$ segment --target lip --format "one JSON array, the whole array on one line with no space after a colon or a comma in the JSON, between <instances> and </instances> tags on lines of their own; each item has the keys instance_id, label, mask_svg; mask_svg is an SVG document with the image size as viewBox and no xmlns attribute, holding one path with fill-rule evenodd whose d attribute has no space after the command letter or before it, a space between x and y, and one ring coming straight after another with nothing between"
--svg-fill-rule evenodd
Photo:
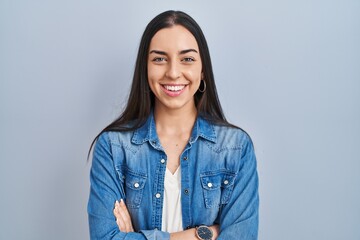
<instances>
[{"instance_id":1,"label":"lip","mask_svg":"<svg viewBox=\"0 0 360 240\"><path fill-rule=\"evenodd\" d=\"M165 94L171 97L176 97L180 95L184 92L188 85L189 84L160 84L161 88ZM165 85L168 86L184 86L184 88L178 91L171 91L166 89L165 86Z\"/></svg>"}]
</instances>

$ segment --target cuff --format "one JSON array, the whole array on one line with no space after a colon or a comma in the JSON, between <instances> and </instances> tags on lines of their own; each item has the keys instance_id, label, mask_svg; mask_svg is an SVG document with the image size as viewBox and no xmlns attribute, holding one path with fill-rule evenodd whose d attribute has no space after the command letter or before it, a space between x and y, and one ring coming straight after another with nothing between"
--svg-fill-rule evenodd
<instances>
[{"instance_id":1,"label":"cuff","mask_svg":"<svg viewBox=\"0 0 360 240\"><path fill-rule=\"evenodd\" d=\"M149 240L170 240L170 234L169 232L165 232L157 230L141 230L140 232L145 235L146 239Z\"/></svg>"}]
</instances>

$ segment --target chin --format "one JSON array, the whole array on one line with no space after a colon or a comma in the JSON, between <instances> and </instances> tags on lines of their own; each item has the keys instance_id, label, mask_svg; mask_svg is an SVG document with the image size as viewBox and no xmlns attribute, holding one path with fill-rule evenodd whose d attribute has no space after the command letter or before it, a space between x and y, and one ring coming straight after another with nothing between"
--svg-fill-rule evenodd
<instances>
[{"instance_id":1,"label":"chin","mask_svg":"<svg viewBox=\"0 0 360 240\"><path fill-rule=\"evenodd\" d=\"M168 110L184 110L189 109L193 107L195 108L195 103L193 101L185 102L175 102L167 101L165 102L159 102L155 103L159 106L161 106L160 108Z\"/></svg>"}]
</instances>

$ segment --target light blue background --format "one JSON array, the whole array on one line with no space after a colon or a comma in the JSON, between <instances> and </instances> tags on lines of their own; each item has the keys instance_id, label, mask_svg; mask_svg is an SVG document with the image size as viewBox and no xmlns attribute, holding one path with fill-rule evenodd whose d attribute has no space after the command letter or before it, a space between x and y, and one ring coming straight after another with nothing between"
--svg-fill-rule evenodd
<instances>
[{"instance_id":1,"label":"light blue background","mask_svg":"<svg viewBox=\"0 0 360 240\"><path fill-rule=\"evenodd\" d=\"M225 112L229 120L247 130L254 140L258 159L261 199L259 240L320 240L360 240L360 0L241 1L156 1L34 0L30 1L12 0L0 0L0 235L0 239L88 239L86 207L89 188L88 176L90 164L86 163L86 154L93 137L121 112L129 88L139 41L146 24L157 14L168 9L184 10L194 17L202 27L209 44L220 97Z\"/></svg>"}]
</instances>

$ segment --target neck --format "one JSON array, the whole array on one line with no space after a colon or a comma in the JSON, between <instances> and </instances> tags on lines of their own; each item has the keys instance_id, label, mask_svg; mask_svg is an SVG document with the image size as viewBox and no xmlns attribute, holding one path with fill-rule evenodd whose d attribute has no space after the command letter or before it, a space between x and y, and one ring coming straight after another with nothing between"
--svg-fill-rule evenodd
<instances>
[{"instance_id":1,"label":"neck","mask_svg":"<svg viewBox=\"0 0 360 240\"><path fill-rule=\"evenodd\" d=\"M197 117L197 111L196 107L188 109L178 109L172 110L166 109L166 110L155 106L154 113L155 123L156 121L156 127L158 132L165 132L169 134L189 133L192 129Z\"/></svg>"}]
</instances>

